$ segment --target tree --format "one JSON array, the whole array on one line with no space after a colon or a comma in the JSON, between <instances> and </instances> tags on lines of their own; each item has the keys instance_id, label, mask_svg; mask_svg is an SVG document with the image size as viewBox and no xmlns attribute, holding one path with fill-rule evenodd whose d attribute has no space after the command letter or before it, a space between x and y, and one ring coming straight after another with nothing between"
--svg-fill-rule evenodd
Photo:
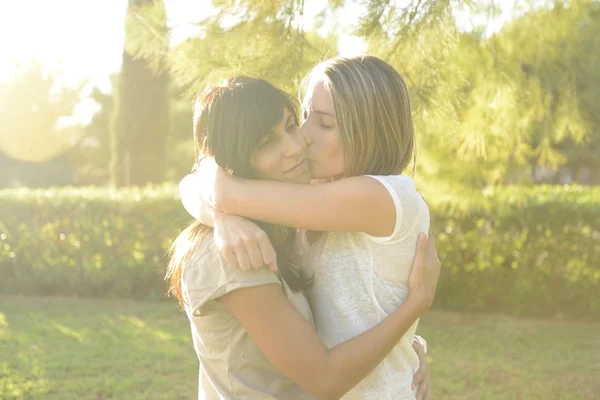
<instances>
[{"instance_id":1,"label":"tree","mask_svg":"<svg viewBox=\"0 0 600 400\"><path fill-rule=\"evenodd\" d=\"M159 47L146 45L154 16L149 12L138 25L140 41L136 54L152 60L166 60L173 77L182 90L182 98L189 101L207 85L219 83L223 78L234 73L244 73L264 77L290 92L295 92L304 75L320 59L336 55L337 35L340 31L335 18L348 7L359 7L365 12L350 31L366 40L369 53L379 56L394 66L404 77L410 87L418 136L419 171L431 182L450 182L477 188L498 184L535 181L535 171L541 168L555 170L561 166L571 168L582 176L599 166L599 99L600 84L597 73L600 41L598 2L589 0L533 2L498 32L489 37L485 26L467 32L459 30L452 11L460 2L452 0L368 0L328 0L312 29L306 30L303 0L221 0L212 2L217 14L197 22L198 34L171 49L166 57ZM466 1L475 13L497 12L497 4L487 1ZM182 154L191 152L188 132L177 139ZM329 34L322 37L323 33L330 25Z\"/></svg>"},{"instance_id":2,"label":"tree","mask_svg":"<svg viewBox=\"0 0 600 400\"><path fill-rule=\"evenodd\" d=\"M501 31L488 38L480 31L460 34L451 54L441 60L436 68L439 74L446 73L449 91L446 96L425 96L428 101L437 100L437 104L424 107L425 114L419 115L419 121L425 128L423 134L431 175L445 181L460 181L476 186L514 182L534 182L539 179L537 171L555 171L561 166L573 166L575 176L577 169L582 169L581 177L599 159L593 155L598 148L598 99L600 87L596 71L600 60L597 55L600 51L598 3L584 1L568 2L558 2L530 10L506 24ZM443 119L436 118L440 108L453 111L454 115L442 111Z\"/></svg>"},{"instance_id":3,"label":"tree","mask_svg":"<svg viewBox=\"0 0 600 400\"><path fill-rule=\"evenodd\" d=\"M0 149L12 158L30 162L44 162L52 159L62 154L70 148L75 142L79 133L76 128L69 120L79 99L82 87L74 88L59 87L56 81L55 73L44 70L40 64L33 64L19 67L14 80L7 83L0 83Z\"/></svg>"},{"instance_id":4,"label":"tree","mask_svg":"<svg viewBox=\"0 0 600 400\"><path fill-rule=\"evenodd\" d=\"M14 80L7 83L0 83L0 155L0 187L18 185L39 186L63 185L72 183L73 179L66 154L77 142L80 138L84 123L73 117L76 105L80 101L81 87L71 88L58 86L56 72L44 70L40 64L33 63L29 65L19 65Z\"/></svg>"},{"instance_id":5,"label":"tree","mask_svg":"<svg viewBox=\"0 0 600 400\"><path fill-rule=\"evenodd\" d=\"M163 1L149 0L129 0L125 24L125 41L122 59L122 67L116 94L111 140L111 173L112 183L117 186L138 185L164 181L166 145L168 126L168 75L162 58L150 60L140 55L141 50L138 46L141 40L138 36L139 32L144 33L144 42L147 47L155 50L154 54L161 52L165 55L168 48L168 33L166 23L166 13ZM134 29L139 22L140 15L149 9L154 17L150 31L142 31Z\"/></svg>"},{"instance_id":6,"label":"tree","mask_svg":"<svg viewBox=\"0 0 600 400\"><path fill-rule=\"evenodd\" d=\"M104 186L110 183L110 177L111 145L110 141L111 137L111 117L114 107L114 90L117 86L118 79L117 75L111 75L112 89L110 93L105 93L96 87L92 89L89 98L94 101L97 106L98 110L93 117L89 125L84 128L79 141L69 153L69 159L74 172L77 178L77 185L95 185Z\"/></svg>"}]
</instances>

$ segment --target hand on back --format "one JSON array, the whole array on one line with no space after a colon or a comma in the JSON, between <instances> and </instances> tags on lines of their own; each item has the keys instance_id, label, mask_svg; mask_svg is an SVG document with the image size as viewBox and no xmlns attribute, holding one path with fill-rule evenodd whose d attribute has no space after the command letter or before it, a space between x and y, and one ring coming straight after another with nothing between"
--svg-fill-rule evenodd
<instances>
[{"instance_id":1,"label":"hand on back","mask_svg":"<svg viewBox=\"0 0 600 400\"><path fill-rule=\"evenodd\" d=\"M215 243L228 264L241 268L243 270L248 270L252 268L260 268L266 266L273 270L277 270L276 253L266 233L254 223L242 217L222 214L215 220L214 235Z\"/></svg>"},{"instance_id":2,"label":"hand on back","mask_svg":"<svg viewBox=\"0 0 600 400\"><path fill-rule=\"evenodd\" d=\"M415 258L409 279L409 284L410 292L407 301L414 301L423 312L427 311L432 305L434 298L440 273L441 265L435 246L435 239L431 233L428 236L422 232L418 238Z\"/></svg>"}]
</instances>

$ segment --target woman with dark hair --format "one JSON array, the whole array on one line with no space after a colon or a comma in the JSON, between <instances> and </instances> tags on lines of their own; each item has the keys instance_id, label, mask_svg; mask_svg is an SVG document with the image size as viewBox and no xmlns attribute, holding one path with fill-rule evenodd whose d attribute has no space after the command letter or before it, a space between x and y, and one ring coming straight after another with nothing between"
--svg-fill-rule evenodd
<instances>
[{"instance_id":1,"label":"woman with dark hair","mask_svg":"<svg viewBox=\"0 0 600 400\"><path fill-rule=\"evenodd\" d=\"M409 281L411 291L406 301L375 326L330 348L326 347L316 333L312 310L304 292L311 284L312 276L299 267L300 261L294 252L295 230L280 225L259 223L264 232L265 252L269 239L276 252L278 271L266 267L245 270L229 264L220 253L216 234L207 226L195 221L174 242L167 276L170 280L170 291L179 299L191 323L194 346L200 362L199 399L337 399L368 375L387 355L433 301L440 266L432 242L421 236ZM265 80L247 77L236 77L206 92L197 102L194 117L194 133L199 160L208 157L240 179L265 180L300 183L310 183L305 141L300 135L295 104L291 98ZM210 216L219 230L219 218L238 218L214 213Z\"/></svg>"}]
</instances>

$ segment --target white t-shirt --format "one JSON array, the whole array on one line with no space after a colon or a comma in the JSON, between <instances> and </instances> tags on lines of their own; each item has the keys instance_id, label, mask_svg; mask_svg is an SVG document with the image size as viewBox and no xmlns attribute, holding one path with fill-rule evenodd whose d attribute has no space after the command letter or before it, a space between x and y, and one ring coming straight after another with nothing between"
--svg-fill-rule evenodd
<instances>
[{"instance_id":1,"label":"white t-shirt","mask_svg":"<svg viewBox=\"0 0 600 400\"><path fill-rule=\"evenodd\" d=\"M364 332L380 322L406 300L409 291L408 280L416 250L417 236L422 232L428 232L430 219L428 208L423 198L417 191L412 180L405 176L372 176L385 186L394 201L396 212L396 224L391 236L383 238L371 236L365 233L331 232L323 234L310 248L304 260L304 268L314 268L314 284L308 291L313 310L318 334L329 348ZM419 368L419 360L412 346L417 320L379 366L342 399L385 400L416 399L411 386L413 374Z\"/></svg>"}]
</instances>

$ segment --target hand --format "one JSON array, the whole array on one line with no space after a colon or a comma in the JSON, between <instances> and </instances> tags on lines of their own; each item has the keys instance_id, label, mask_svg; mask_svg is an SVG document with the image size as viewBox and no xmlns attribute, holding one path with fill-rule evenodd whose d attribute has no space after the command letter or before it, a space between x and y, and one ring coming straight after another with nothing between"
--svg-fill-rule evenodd
<instances>
[{"instance_id":1,"label":"hand","mask_svg":"<svg viewBox=\"0 0 600 400\"><path fill-rule=\"evenodd\" d=\"M267 234L254 223L242 217L232 215L228 215L219 213L215 219L214 236L215 243L228 264L246 270L267 266L274 271L277 270L276 253L269 239Z\"/></svg>"},{"instance_id":2,"label":"hand","mask_svg":"<svg viewBox=\"0 0 600 400\"><path fill-rule=\"evenodd\" d=\"M417 243L417 249L410 276L409 277L409 284L410 292L407 301L415 302L422 312L427 311L432 305L439 277L441 265L435 247L435 238L430 233L429 238L424 233L420 233Z\"/></svg>"},{"instance_id":3,"label":"hand","mask_svg":"<svg viewBox=\"0 0 600 400\"><path fill-rule=\"evenodd\" d=\"M413 342L413 347L419 358L419 367L418 371L414 374L413 379L413 388L418 386L418 388L416 396L417 400L431 400L431 393L430 372L427 364L426 355L422 345L418 342Z\"/></svg>"},{"instance_id":4,"label":"hand","mask_svg":"<svg viewBox=\"0 0 600 400\"><path fill-rule=\"evenodd\" d=\"M235 178L229 174L226 170L218 165L214 159L208 157L201 160L198 164L195 174L199 177L200 185L200 193L203 200L216 210L221 211L225 211L225 206L231 192L231 185L235 182Z\"/></svg>"}]
</instances>

